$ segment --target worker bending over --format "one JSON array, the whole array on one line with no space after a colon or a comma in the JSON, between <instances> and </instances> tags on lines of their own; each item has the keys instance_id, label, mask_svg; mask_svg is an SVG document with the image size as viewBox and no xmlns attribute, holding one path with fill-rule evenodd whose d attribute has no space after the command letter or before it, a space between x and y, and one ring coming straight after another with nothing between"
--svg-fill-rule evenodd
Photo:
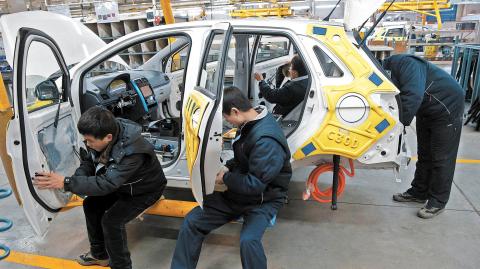
<instances>
[{"instance_id":1,"label":"worker bending over","mask_svg":"<svg viewBox=\"0 0 480 269\"><path fill-rule=\"evenodd\" d=\"M403 193L393 194L393 200L400 202L412 202L427 203L418 212L418 216L422 218L431 218L441 213L444 209L449 199L454 173L458 148L461 134L462 118L464 111L464 92L458 83L448 73L436 66L420 58L410 55L396 55L383 60L384 68L391 71L391 77L394 83L400 90L400 95L402 110L400 121L407 127L416 115L416 128L417 132L418 156L414 178L409 189Z\"/></svg>"}]
</instances>

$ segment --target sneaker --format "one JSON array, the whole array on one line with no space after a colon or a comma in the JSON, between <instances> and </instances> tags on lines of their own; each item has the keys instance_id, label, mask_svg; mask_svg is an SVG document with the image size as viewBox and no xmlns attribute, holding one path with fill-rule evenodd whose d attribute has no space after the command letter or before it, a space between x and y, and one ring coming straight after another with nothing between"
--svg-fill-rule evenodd
<instances>
[{"instance_id":1,"label":"sneaker","mask_svg":"<svg viewBox=\"0 0 480 269\"><path fill-rule=\"evenodd\" d=\"M80 265L85 266L89 266L96 265L106 267L109 265L109 259L97 259L93 257L90 251L86 253L79 256L76 260Z\"/></svg>"},{"instance_id":2,"label":"sneaker","mask_svg":"<svg viewBox=\"0 0 480 269\"><path fill-rule=\"evenodd\" d=\"M411 202L424 203L428 200L418 198L412 195L407 192L403 192L405 193L398 193L393 195L393 200L397 202Z\"/></svg>"},{"instance_id":3,"label":"sneaker","mask_svg":"<svg viewBox=\"0 0 480 269\"><path fill-rule=\"evenodd\" d=\"M445 208L439 208L426 205L426 206L422 208L418 211L417 216L424 219L429 219L434 217L438 215L442 212L443 212Z\"/></svg>"}]
</instances>

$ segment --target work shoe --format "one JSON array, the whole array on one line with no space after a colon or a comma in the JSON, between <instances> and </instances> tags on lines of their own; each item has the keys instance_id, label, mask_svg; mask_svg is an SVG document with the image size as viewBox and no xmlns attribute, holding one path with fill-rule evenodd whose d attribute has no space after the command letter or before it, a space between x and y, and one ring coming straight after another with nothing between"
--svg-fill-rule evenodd
<instances>
[{"instance_id":1,"label":"work shoe","mask_svg":"<svg viewBox=\"0 0 480 269\"><path fill-rule=\"evenodd\" d=\"M412 195L407 192L403 192L405 193L398 193L393 195L393 200L397 202L413 202L422 203L422 204L426 202L426 199L421 199L416 197Z\"/></svg>"},{"instance_id":2,"label":"work shoe","mask_svg":"<svg viewBox=\"0 0 480 269\"><path fill-rule=\"evenodd\" d=\"M85 266L90 266L97 265L101 266L106 267L109 265L109 259L97 259L93 257L90 251L86 253L79 256L76 260L80 265Z\"/></svg>"},{"instance_id":3,"label":"work shoe","mask_svg":"<svg viewBox=\"0 0 480 269\"><path fill-rule=\"evenodd\" d=\"M422 208L417 212L417 216L424 219L429 219L434 217L438 215L442 212L443 212L445 208L439 208L431 206L430 206L427 204L426 206Z\"/></svg>"}]
</instances>

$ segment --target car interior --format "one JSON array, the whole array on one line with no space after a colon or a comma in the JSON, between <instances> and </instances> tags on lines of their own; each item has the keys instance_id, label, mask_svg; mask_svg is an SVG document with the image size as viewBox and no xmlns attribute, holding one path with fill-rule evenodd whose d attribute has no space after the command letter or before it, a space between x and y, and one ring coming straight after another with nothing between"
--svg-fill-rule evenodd
<instances>
[{"instance_id":1,"label":"car interior","mask_svg":"<svg viewBox=\"0 0 480 269\"><path fill-rule=\"evenodd\" d=\"M82 111L94 106L102 106L113 112L115 116L132 120L142 126L142 135L153 144L158 157L164 167L174 163L180 153L182 124L181 113L185 75L189 54L190 41L184 35L146 41L140 44L136 44L118 53L95 67L85 74L83 81ZM257 82L252 75L256 72L261 73L267 83L273 88L278 88L288 81L288 68L290 60L297 52L295 45L287 35L234 33L230 41L225 67L223 87L234 85L245 91L253 106L264 105L271 112L275 104L271 104L261 96ZM206 58L205 69L205 89L209 86L215 73L222 42L222 37L213 39ZM287 136L294 132L300 122L305 102L301 102L285 116L274 115ZM133 48L146 45L149 41L163 45L155 54L137 56ZM226 155L231 148L231 141L235 134L235 129L224 120L224 147ZM309 78L309 90L311 82Z\"/></svg>"}]
</instances>

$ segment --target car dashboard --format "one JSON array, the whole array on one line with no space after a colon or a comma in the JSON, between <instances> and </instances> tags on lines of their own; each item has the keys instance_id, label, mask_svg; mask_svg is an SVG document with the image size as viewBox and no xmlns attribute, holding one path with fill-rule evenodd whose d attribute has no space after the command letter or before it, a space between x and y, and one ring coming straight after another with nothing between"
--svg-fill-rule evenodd
<instances>
[{"instance_id":1,"label":"car dashboard","mask_svg":"<svg viewBox=\"0 0 480 269\"><path fill-rule=\"evenodd\" d=\"M152 119L158 119L158 106L169 98L171 87L170 79L164 73L156 71L129 70L92 77L85 79L85 87L83 99L84 108L87 109L93 106L101 106L113 112L115 116L125 118L139 122L142 118L149 117Z\"/></svg>"}]
</instances>

